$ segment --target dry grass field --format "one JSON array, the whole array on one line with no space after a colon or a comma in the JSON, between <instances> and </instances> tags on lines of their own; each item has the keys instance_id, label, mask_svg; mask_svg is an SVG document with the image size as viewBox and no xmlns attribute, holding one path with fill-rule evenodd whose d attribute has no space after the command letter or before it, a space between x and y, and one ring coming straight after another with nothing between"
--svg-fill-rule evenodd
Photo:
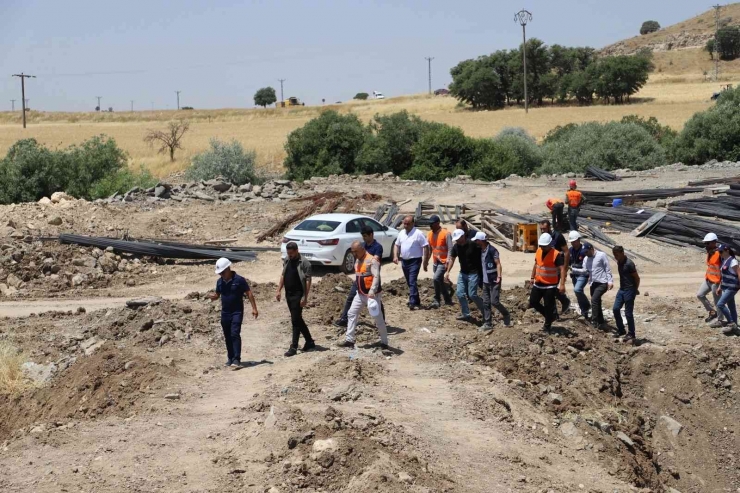
<instances>
[{"instance_id":1,"label":"dry grass field","mask_svg":"<svg viewBox=\"0 0 740 493\"><path fill-rule=\"evenodd\" d=\"M695 113L709 108L711 95L721 84L657 75L634 99L633 104L620 106L606 105L532 108L527 116L523 109L515 108L498 111L474 112L457 106L457 101L449 97L431 97L424 95L393 98L381 101L355 101L323 107L305 107L294 109L239 109L118 113L30 113L28 129L21 129L18 113L0 113L0 155L4 155L10 145L23 137L33 137L52 147L64 147L102 133L114 137L120 146L128 152L133 166L145 165L160 177L187 167L190 156L207 148L210 138L239 140L246 148L257 150L259 164L269 172L281 172L284 155L283 146L287 135L327 108L355 114L366 122L376 113L385 114L405 110L426 119L460 127L466 134L477 137L493 136L504 127L515 126L524 128L538 138L542 138L554 126L575 122L619 120L625 115L655 116L663 123L678 129ZM145 144L142 139L148 128L163 128L167 121L185 117L191 122L191 129L184 139L184 150L176 155L177 161L173 163Z\"/></svg>"}]
</instances>

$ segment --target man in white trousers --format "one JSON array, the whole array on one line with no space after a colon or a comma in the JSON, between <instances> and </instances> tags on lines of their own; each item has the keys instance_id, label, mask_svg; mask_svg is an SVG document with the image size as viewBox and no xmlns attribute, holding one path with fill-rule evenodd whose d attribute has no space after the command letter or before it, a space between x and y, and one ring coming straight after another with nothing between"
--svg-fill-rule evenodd
<instances>
[{"instance_id":1,"label":"man in white trousers","mask_svg":"<svg viewBox=\"0 0 740 493\"><path fill-rule=\"evenodd\" d=\"M382 302L381 291L380 264L375 256L369 254L361 242L356 241L351 244L351 250L356 260L355 265L357 292L348 314L348 322L345 342L339 344L339 347L354 348L356 339L356 329L360 313L363 307L367 305L370 313L375 320L380 337L380 346L383 350L388 348L388 340L385 322L380 307Z\"/></svg>"}]
</instances>

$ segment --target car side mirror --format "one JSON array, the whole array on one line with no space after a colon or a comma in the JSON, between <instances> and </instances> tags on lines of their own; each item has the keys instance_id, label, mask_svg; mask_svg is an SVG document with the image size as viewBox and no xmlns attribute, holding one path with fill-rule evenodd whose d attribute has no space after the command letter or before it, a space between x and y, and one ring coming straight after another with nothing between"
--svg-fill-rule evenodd
<instances>
[{"instance_id":1,"label":"car side mirror","mask_svg":"<svg viewBox=\"0 0 740 493\"><path fill-rule=\"evenodd\" d=\"M384 225L382 227L383 232L384 231L388 231L389 229L389 227Z\"/></svg>"}]
</instances>

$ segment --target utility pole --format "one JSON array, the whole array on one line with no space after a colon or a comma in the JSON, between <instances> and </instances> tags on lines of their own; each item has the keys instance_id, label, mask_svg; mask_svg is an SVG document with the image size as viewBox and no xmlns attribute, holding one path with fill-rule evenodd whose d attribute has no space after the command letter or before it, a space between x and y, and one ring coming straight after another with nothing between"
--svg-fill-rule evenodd
<instances>
[{"instance_id":1,"label":"utility pole","mask_svg":"<svg viewBox=\"0 0 740 493\"><path fill-rule=\"evenodd\" d=\"M715 9L715 25L714 50L714 72L713 77L715 83L719 80L719 74L720 68L719 66L720 58L719 41L718 34L720 27L720 23L721 5L716 5L712 7Z\"/></svg>"},{"instance_id":2,"label":"utility pole","mask_svg":"<svg viewBox=\"0 0 740 493\"><path fill-rule=\"evenodd\" d=\"M428 62L428 71L429 91L430 96L432 93L431 72L431 61L435 58L433 57L425 57L425 58Z\"/></svg>"},{"instance_id":3,"label":"utility pole","mask_svg":"<svg viewBox=\"0 0 740 493\"><path fill-rule=\"evenodd\" d=\"M102 109L101 105L101 101L102 97L98 96L96 96L96 97L98 101L97 108L97 110L99 113Z\"/></svg>"},{"instance_id":4,"label":"utility pole","mask_svg":"<svg viewBox=\"0 0 740 493\"><path fill-rule=\"evenodd\" d=\"M175 91L177 95L177 109L179 110L180 108L179 95L181 91Z\"/></svg>"},{"instance_id":5,"label":"utility pole","mask_svg":"<svg viewBox=\"0 0 740 493\"><path fill-rule=\"evenodd\" d=\"M515 22L518 22L522 26L523 32L523 43L522 47L524 75L524 93L525 113L528 113L528 105L527 82L526 50L526 26L528 22L532 21L532 14L528 11L524 9L515 14Z\"/></svg>"},{"instance_id":6,"label":"utility pole","mask_svg":"<svg viewBox=\"0 0 740 493\"><path fill-rule=\"evenodd\" d=\"M283 87L283 83L287 80L285 79L278 79L280 83L281 91L281 102L285 101L284 100Z\"/></svg>"},{"instance_id":7,"label":"utility pole","mask_svg":"<svg viewBox=\"0 0 740 493\"><path fill-rule=\"evenodd\" d=\"M23 128L26 128L26 107L27 101L25 97L25 78L36 78L36 76L31 75L27 75L23 73L20 74L15 74L12 76L21 78L22 92L22 107L23 113L22 118L23 124Z\"/></svg>"},{"instance_id":8,"label":"utility pole","mask_svg":"<svg viewBox=\"0 0 740 493\"><path fill-rule=\"evenodd\" d=\"M14 104L16 100L15 99L11 99L12 108L11 111L14 112Z\"/></svg>"},{"instance_id":9,"label":"utility pole","mask_svg":"<svg viewBox=\"0 0 740 493\"><path fill-rule=\"evenodd\" d=\"M134 110L134 100L129 101L131 102L131 112L135 111Z\"/></svg>"}]
</instances>

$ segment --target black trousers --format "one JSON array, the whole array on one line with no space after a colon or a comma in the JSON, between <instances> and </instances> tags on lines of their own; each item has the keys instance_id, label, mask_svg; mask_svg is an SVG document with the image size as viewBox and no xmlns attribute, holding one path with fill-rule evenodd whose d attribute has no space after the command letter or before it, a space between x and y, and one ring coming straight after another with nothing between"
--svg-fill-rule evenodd
<instances>
[{"instance_id":1,"label":"black trousers","mask_svg":"<svg viewBox=\"0 0 740 493\"><path fill-rule=\"evenodd\" d=\"M555 319L555 310L556 294L558 291L557 287L547 288L540 288L533 285L530 293L529 306L544 316L546 325L551 325Z\"/></svg>"},{"instance_id":2,"label":"black trousers","mask_svg":"<svg viewBox=\"0 0 740 493\"><path fill-rule=\"evenodd\" d=\"M564 214L564 203L558 203L553 205L552 214L552 224L553 230L558 231L566 231L568 227L565 221Z\"/></svg>"},{"instance_id":3,"label":"black trousers","mask_svg":"<svg viewBox=\"0 0 740 493\"><path fill-rule=\"evenodd\" d=\"M593 282L590 287L591 300L592 310L591 315L593 324L600 325L605 322L602 309L602 297L608 290L608 283L597 283Z\"/></svg>"},{"instance_id":4,"label":"black trousers","mask_svg":"<svg viewBox=\"0 0 740 493\"><path fill-rule=\"evenodd\" d=\"M303 291L299 292L286 292L286 301L290 311L292 327L292 340L291 347L297 349L300 335L303 335L305 342L312 342L313 340L309 330L302 316L303 308L300 303L303 298Z\"/></svg>"}]
</instances>

